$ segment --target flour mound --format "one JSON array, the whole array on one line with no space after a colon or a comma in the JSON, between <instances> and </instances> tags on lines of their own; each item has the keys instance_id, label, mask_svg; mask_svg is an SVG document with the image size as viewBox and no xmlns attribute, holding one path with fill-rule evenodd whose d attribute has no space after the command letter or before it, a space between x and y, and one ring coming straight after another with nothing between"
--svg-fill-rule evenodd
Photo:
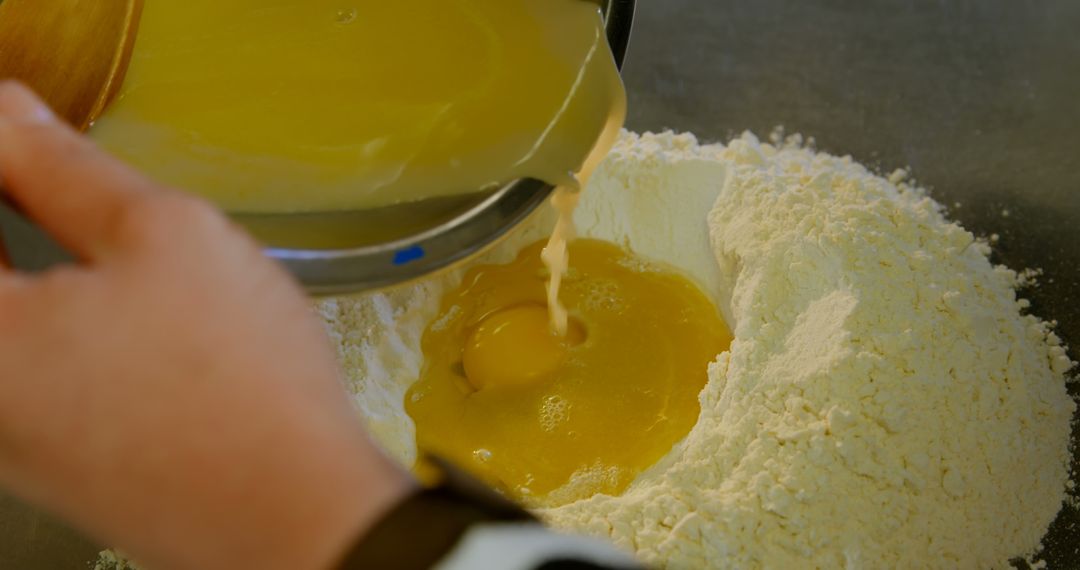
<instances>
[{"instance_id":1,"label":"flour mound","mask_svg":"<svg viewBox=\"0 0 1080 570\"><path fill-rule=\"evenodd\" d=\"M619 497L599 496L538 513L559 529L609 538L649 563L670 568L1003 568L1010 558L1032 554L1062 503L1066 486L1070 420L1075 406L1066 393L1064 375L1073 365L1046 323L1025 314L1027 303L1016 296L1023 277L988 262L988 247L945 217L940 207L898 175L885 180L848 159L819 154L795 144L763 144L748 134L726 145L699 145L691 135L624 135L587 190L577 220L584 235L623 243L642 255L684 268L715 299L735 332L735 342L710 365L698 423L685 440ZM380 440L402 461L415 457L412 427L401 405L406 389L418 376L420 334L437 309L439 293L456 281L451 274L390 293L325 303L322 308L340 345L358 398ZM537 221L493 255L506 258L543 233L546 221Z\"/></svg>"},{"instance_id":2,"label":"flour mound","mask_svg":"<svg viewBox=\"0 0 1080 570\"><path fill-rule=\"evenodd\" d=\"M542 513L557 527L613 538L649 562L673 568L733 567L738 568L996 568L1034 550L1061 505L1066 486L1070 420L1074 407L1065 390L1064 374L1071 364L1045 323L1022 313L1026 305L1016 297L1017 274L988 262L988 248L959 226L946 220L939 206L918 190L878 177L851 161L792 146L773 147L746 135L725 148L712 147L716 160L730 164L727 180L716 180L718 197L707 221L720 272L732 276L729 307L736 340L710 367L699 423L676 450L621 497L600 496ZM626 180L625 193L665 193L665 187L643 176Z\"/></svg>"}]
</instances>

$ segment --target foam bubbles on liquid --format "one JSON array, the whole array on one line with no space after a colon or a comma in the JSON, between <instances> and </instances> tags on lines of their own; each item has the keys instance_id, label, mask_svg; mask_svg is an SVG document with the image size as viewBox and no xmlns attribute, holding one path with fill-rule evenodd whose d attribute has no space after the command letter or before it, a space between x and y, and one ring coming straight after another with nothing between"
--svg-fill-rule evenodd
<instances>
[{"instance_id":1,"label":"foam bubbles on liquid","mask_svg":"<svg viewBox=\"0 0 1080 570\"><path fill-rule=\"evenodd\" d=\"M620 467L613 465L606 465L598 462L590 466L582 468L575 472L567 483L563 486L550 493L546 500L547 503L555 505L568 502L577 497L590 495L599 492L609 492L619 487L623 472Z\"/></svg>"},{"instance_id":2,"label":"foam bubbles on liquid","mask_svg":"<svg viewBox=\"0 0 1080 570\"><path fill-rule=\"evenodd\" d=\"M623 301L621 297L618 284L613 281L605 279L592 279L576 284L581 296L580 304L585 308L596 310L617 312L623 308Z\"/></svg>"},{"instance_id":3,"label":"foam bubbles on liquid","mask_svg":"<svg viewBox=\"0 0 1080 570\"><path fill-rule=\"evenodd\" d=\"M544 398L541 404L540 415L540 422L542 429L548 432L552 432L568 420L570 407L569 402L562 397L557 395L551 395Z\"/></svg>"},{"instance_id":4,"label":"foam bubbles on liquid","mask_svg":"<svg viewBox=\"0 0 1080 570\"><path fill-rule=\"evenodd\" d=\"M337 11L335 15L335 23L339 25L346 25L350 24L356 20L358 15L358 10L355 8L342 8Z\"/></svg>"},{"instance_id":5,"label":"foam bubbles on liquid","mask_svg":"<svg viewBox=\"0 0 1080 570\"><path fill-rule=\"evenodd\" d=\"M617 261L617 265L638 273L656 272L660 270L657 265L641 258L630 256L626 256Z\"/></svg>"},{"instance_id":6,"label":"foam bubbles on liquid","mask_svg":"<svg viewBox=\"0 0 1080 570\"><path fill-rule=\"evenodd\" d=\"M430 329L437 332L445 330L452 322L462 315L463 311L459 305L454 305L435 321L430 325Z\"/></svg>"}]
</instances>

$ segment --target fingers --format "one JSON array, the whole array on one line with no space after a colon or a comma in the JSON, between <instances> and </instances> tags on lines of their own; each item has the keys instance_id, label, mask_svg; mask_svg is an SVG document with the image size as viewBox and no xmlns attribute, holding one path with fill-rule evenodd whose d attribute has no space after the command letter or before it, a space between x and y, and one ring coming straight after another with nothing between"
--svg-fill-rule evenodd
<instances>
[{"instance_id":1,"label":"fingers","mask_svg":"<svg viewBox=\"0 0 1080 570\"><path fill-rule=\"evenodd\" d=\"M11 82L0 82L0 190L63 245L84 259L97 259L125 246L117 241L123 233L114 231L114 227L130 206L154 191L154 186L143 177L96 147L57 119L39 99L25 87Z\"/></svg>"},{"instance_id":2,"label":"fingers","mask_svg":"<svg viewBox=\"0 0 1080 570\"><path fill-rule=\"evenodd\" d=\"M0 116L16 121L46 123L57 120L49 107L38 99L26 88L19 83L0 81Z\"/></svg>"}]
</instances>

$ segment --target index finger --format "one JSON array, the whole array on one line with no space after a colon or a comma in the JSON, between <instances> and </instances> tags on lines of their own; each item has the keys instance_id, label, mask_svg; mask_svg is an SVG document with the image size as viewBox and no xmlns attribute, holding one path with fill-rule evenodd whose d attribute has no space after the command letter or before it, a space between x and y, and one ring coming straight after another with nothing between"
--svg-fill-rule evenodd
<instances>
[{"instance_id":1,"label":"index finger","mask_svg":"<svg viewBox=\"0 0 1080 570\"><path fill-rule=\"evenodd\" d=\"M51 114L45 104L26 88L13 82L0 82L0 189L35 221L72 252L85 259L95 259L121 246L111 228L127 207L154 192L154 185L133 170L101 150Z\"/></svg>"}]
</instances>

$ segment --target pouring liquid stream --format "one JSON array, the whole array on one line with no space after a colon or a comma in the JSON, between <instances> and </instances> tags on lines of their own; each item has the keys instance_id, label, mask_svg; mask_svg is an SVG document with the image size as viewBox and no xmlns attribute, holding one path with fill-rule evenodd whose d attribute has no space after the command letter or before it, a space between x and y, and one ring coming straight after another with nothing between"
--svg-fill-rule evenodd
<instances>
[{"instance_id":1,"label":"pouring liquid stream","mask_svg":"<svg viewBox=\"0 0 1080 570\"><path fill-rule=\"evenodd\" d=\"M551 199L551 204L557 213L557 220L547 244L542 252L542 259L550 274L547 289L547 297L552 331L560 337L567 336L569 324L569 314L559 297L563 278L569 266L568 243L577 237L573 216L581 200L581 196L593 174L610 151L617 139L626 117L626 95L620 84L608 115L608 122L596 145L585 162L580 172L569 181L557 187Z\"/></svg>"}]
</instances>

